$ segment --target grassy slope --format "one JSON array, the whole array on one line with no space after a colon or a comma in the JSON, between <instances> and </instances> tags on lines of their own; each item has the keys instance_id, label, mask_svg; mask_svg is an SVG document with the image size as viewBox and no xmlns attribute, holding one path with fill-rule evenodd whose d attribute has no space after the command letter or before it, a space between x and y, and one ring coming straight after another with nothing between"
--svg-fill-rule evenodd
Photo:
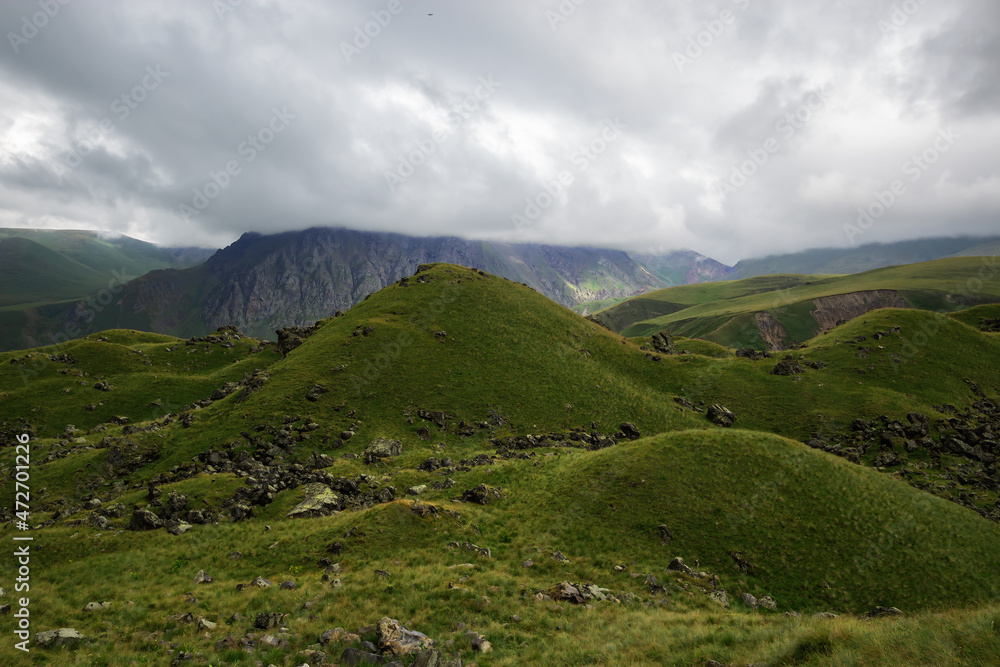
<instances>
[{"instance_id":1,"label":"grassy slope","mask_svg":"<svg viewBox=\"0 0 1000 667\"><path fill-rule=\"evenodd\" d=\"M947 311L1000 300L1000 282L997 278L995 257L949 258L925 263L892 267L847 276L771 276L719 283L700 284L659 290L630 300L596 314L597 319L611 328L626 335L647 335L664 328L682 335L693 335L700 325L709 339L724 344L747 344L741 337L732 338L732 332L712 335L730 319L760 311L771 312L789 332L791 338L806 340L816 334L816 324L808 314L814 298L865 290L888 289L898 290L911 307L939 311ZM759 284L762 279L769 279L771 284Z\"/></svg>"},{"instance_id":2,"label":"grassy slope","mask_svg":"<svg viewBox=\"0 0 1000 667\"><path fill-rule=\"evenodd\" d=\"M1000 342L950 318L908 311L881 311L813 341L807 355L829 364L798 382L766 373L773 362L737 359L710 343L680 340L679 347L707 353L649 361L639 347L580 318L521 285L440 264L427 284L389 287L323 327L282 361L269 351L248 356L246 341L232 350L128 331L109 332L110 343L80 341L49 350L74 354L85 379L59 374L62 364L10 365L17 353L0 354L0 414L26 417L39 427L35 453L44 454L66 422L85 429L118 413L140 422L211 393L211 389L256 368L267 368L272 380L242 404L232 396L195 413L195 424L132 437L160 445L165 457L132 476L136 484L235 437L250 425L296 414L321 423L317 436L356 425L357 433L339 452L329 452L315 438L300 444L298 454L358 452L378 434L402 438L405 454L377 472L398 489L443 478L414 469L427 455L461 458L489 450L485 430L467 438L415 418L415 408L440 409L469 421L485 419L491 406L510 419L496 434L546 431L595 422L606 432L628 419L653 436L598 452L573 451L529 461L500 462L454 475L458 487L426 493L425 500L460 511L464 519L418 519L404 501L329 518L292 522L280 520L302 492L287 491L248 523L198 527L186 535L112 533L58 524L37 534L56 556L39 571L36 629L71 625L93 636L108 633L98 648L61 658L61 664L122 664L160 649L136 633L162 630L188 650L208 651L229 630L241 635L250 624L222 625L207 641L189 627L164 623L165 615L190 610L222 622L231 612L290 611L295 648L307 647L328 626L356 627L388 614L438 638L458 637L456 618L487 634L497 649L479 664L515 664L515 660L601 664L773 660L799 655L905 664L994 655L999 637L988 629L997 607L860 625L849 618L829 623L722 611L700 596L671 589L666 608L600 606L595 612L520 599L522 587L532 593L564 579L587 581L648 597L642 579L612 572L616 563L670 582L663 566L677 554L717 574L732 597L744 591L775 596L780 609L860 611L880 601L915 611L998 598L1000 530L973 513L868 470L770 434L708 428L702 416L676 409L671 394L722 401L738 412L738 426L803 437L825 420L901 412L965 396L964 376L997 394ZM32 485L77 500L103 452L91 450L33 468ZM891 324L903 326L903 337L886 337L865 376L856 375L856 347L835 341ZM319 582L316 560L355 524L364 534L346 541L344 588L334 590ZM209 499L241 482L230 475L201 476L163 487ZM508 499L487 507L451 503L456 492L481 482L504 487ZM235 594L233 585L257 575L297 581L300 590ZM492 547L492 561L443 548L452 538ZM218 583L197 589L198 604L184 603L193 573L205 566ZM78 611L91 599L115 599L114 611L99 617ZM757 568L756 574L740 574L728 557L729 550L740 550ZM339 476L373 469L342 458L329 470ZM330 390L314 404L304 394L318 380ZM117 388L108 394L91 388L99 372ZM475 560L466 582L447 565ZM667 523L676 539L661 547L656 525ZM139 489L124 492L122 503L145 502ZM556 548L572 561L562 565L544 555ZM429 424L434 438L422 442L414 432ZM301 611L302 601L317 597L317 613ZM265 651L256 658L279 663L282 653ZM85 412L82 404L103 400L99 413ZM921 330L930 342L907 351ZM376 327L368 337L350 335L367 324ZM251 658L235 652L223 656L231 664ZM225 556L233 548L246 554L234 562ZM389 570L389 581L373 576L375 568ZM17 370L37 372L23 381ZM897 350L906 363L890 361Z\"/></svg>"},{"instance_id":3,"label":"grassy slope","mask_svg":"<svg viewBox=\"0 0 1000 667\"><path fill-rule=\"evenodd\" d=\"M29 239L15 237L0 240L0 282L3 286L0 296L0 306L8 306L49 299L58 300L82 295L100 289L108 279L95 270Z\"/></svg>"}]
</instances>

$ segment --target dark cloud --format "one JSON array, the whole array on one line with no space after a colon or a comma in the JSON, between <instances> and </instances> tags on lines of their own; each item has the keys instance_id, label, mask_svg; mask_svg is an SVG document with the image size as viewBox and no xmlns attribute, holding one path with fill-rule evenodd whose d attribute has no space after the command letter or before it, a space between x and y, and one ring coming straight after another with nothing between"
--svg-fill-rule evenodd
<instances>
[{"instance_id":1,"label":"dark cloud","mask_svg":"<svg viewBox=\"0 0 1000 667\"><path fill-rule=\"evenodd\" d=\"M997 232L1000 174L993 153L998 141L1000 13L995 4L970 0L945 3L848 0L825 4L751 0L663 3L639 0L610 3L474 3L441 0L345 3L232 0L126 4L96 1L61 4L51 17L39 2L0 2L0 95L0 225L106 229L169 244L225 245L246 230L269 232L326 224L418 234L456 234L506 240L610 245L631 249L689 247L725 261L781 250L947 234ZM948 126L961 135L860 238L845 231L862 209ZM719 188L741 170L753 173L727 193ZM601 137L608 121L622 128L613 138Z\"/></svg>"}]
</instances>

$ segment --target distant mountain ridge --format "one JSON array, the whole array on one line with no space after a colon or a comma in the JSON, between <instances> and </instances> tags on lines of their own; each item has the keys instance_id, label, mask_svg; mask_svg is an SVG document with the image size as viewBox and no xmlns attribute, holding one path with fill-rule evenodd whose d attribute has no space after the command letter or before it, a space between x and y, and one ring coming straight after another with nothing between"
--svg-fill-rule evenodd
<instances>
[{"instance_id":1,"label":"distant mountain ridge","mask_svg":"<svg viewBox=\"0 0 1000 667\"><path fill-rule=\"evenodd\" d=\"M125 236L111 236L92 231L76 230L43 230L0 228L0 307L37 302L47 302L83 297L107 286L110 281L117 281L121 284L156 269L169 268L186 268L198 265L210 257L215 251L197 247L167 248Z\"/></svg>"},{"instance_id":2,"label":"distant mountain ridge","mask_svg":"<svg viewBox=\"0 0 1000 667\"><path fill-rule=\"evenodd\" d=\"M995 254L1000 246L1000 236L987 237L945 237L913 240L882 244L878 243L867 244L853 248L817 248L793 253L741 260L730 269L726 279L736 279L787 273L821 275L858 273L888 266L918 263L953 256L973 256Z\"/></svg>"},{"instance_id":3,"label":"distant mountain ridge","mask_svg":"<svg viewBox=\"0 0 1000 667\"><path fill-rule=\"evenodd\" d=\"M527 285L564 306L602 299L623 299L634 294L722 274L727 267L692 251L634 257L622 250L469 240L456 237L414 237L401 234L359 231L342 228L315 228L269 235L249 232L199 265L183 269L166 268L147 273L127 284L112 307L99 308L82 303L40 305L24 311L0 312L0 348L9 349L52 342L46 337L69 331L69 338L106 328L121 327L185 336L200 335L230 323L254 335L272 337L276 328L293 325L305 325L355 305L365 297L413 273L421 263L446 262L472 267Z\"/></svg>"},{"instance_id":4,"label":"distant mountain ridge","mask_svg":"<svg viewBox=\"0 0 1000 667\"><path fill-rule=\"evenodd\" d=\"M229 246L215 252L198 248L163 248L127 237L106 237L94 232L0 229L0 350L41 345L109 328L129 328L186 337L203 334L230 323L255 336L273 337L275 329L292 325L306 325L356 304L370 294L413 273L421 263L444 262L473 267L527 285L560 304L585 315L612 306L632 296L668 287L779 273L823 274L846 273L961 254L983 254L1000 244L1000 237L919 240L842 249L818 249L739 262L734 268L688 249L655 255L612 249L469 240L456 237L416 237L399 234L326 227L272 234L247 233ZM107 289L110 279L116 280L113 301L109 303Z\"/></svg>"}]
</instances>

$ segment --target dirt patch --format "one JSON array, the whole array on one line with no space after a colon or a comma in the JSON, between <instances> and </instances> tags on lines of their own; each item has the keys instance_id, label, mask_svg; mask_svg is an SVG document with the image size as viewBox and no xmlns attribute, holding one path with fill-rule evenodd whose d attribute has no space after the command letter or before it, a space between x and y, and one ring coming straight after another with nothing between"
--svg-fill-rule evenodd
<instances>
[{"instance_id":1,"label":"dirt patch","mask_svg":"<svg viewBox=\"0 0 1000 667\"><path fill-rule=\"evenodd\" d=\"M816 308L810 313L819 325L819 333L823 333L842 323L876 309L885 308L909 308L909 305L896 290L867 290L832 296L815 298L813 302Z\"/></svg>"}]
</instances>

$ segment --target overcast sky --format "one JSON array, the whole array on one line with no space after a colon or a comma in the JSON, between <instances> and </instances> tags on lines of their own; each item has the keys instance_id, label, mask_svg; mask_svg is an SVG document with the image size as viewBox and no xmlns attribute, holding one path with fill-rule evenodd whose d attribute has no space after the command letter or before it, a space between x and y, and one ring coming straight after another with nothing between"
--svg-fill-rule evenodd
<instances>
[{"instance_id":1,"label":"overcast sky","mask_svg":"<svg viewBox=\"0 0 1000 667\"><path fill-rule=\"evenodd\" d=\"M690 248L725 262L777 252L931 236L1000 233L1000 3L990 0L701 1L575 0L481 2L434 0L327 2L228 1L106 2L87 0L16 2L0 2L0 226L103 229L169 245L224 246L246 231L270 232L326 225L407 233L614 247L650 251Z\"/></svg>"}]
</instances>

